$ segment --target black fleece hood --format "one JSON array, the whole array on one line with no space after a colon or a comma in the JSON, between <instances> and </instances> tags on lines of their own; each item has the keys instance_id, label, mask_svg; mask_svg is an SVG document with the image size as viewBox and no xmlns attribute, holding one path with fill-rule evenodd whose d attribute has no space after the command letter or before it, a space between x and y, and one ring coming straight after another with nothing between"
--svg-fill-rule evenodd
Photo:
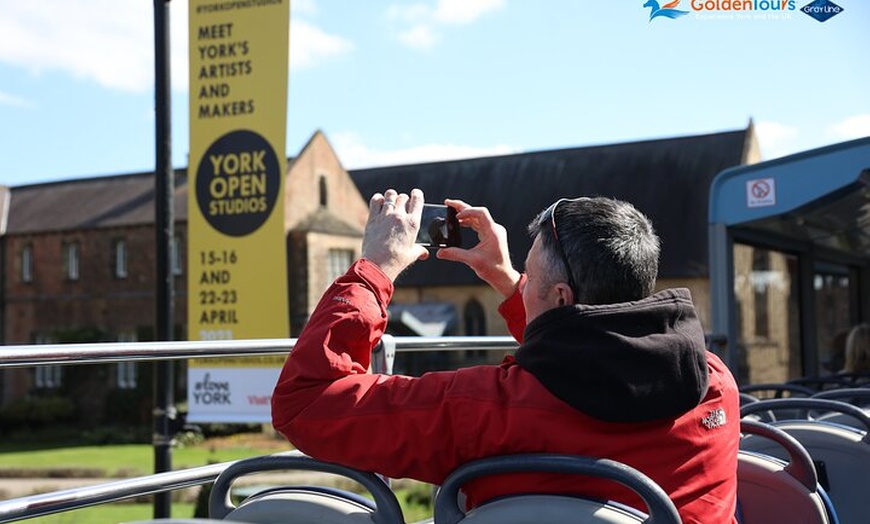
<instances>
[{"instance_id":1,"label":"black fleece hood","mask_svg":"<svg viewBox=\"0 0 870 524\"><path fill-rule=\"evenodd\" d=\"M706 395L709 381L703 330L695 312L689 291L681 288L662 291L640 301L596 306L578 304L549 310L532 321L525 329L524 342L516 352L516 362L530 372L553 394L576 409L592 417L609 422L642 422L678 416L697 406Z\"/></svg>"}]
</instances>

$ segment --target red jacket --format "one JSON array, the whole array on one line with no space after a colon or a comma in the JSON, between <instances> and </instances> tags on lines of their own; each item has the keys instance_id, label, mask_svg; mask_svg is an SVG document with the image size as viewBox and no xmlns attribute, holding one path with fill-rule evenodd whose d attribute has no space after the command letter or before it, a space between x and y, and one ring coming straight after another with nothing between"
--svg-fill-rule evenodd
<instances>
[{"instance_id":1,"label":"red jacket","mask_svg":"<svg viewBox=\"0 0 870 524\"><path fill-rule=\"evenodd\" d=\"M419 377L376 375L368 372L371 351L384 332L393 285L377 266L364 259L355 263L323 296L285 364L272 397L273 426L305 454L395 478L411 478L439 485L460 463L488 456L527 452L567 453L614 459L637 468L658 483L675 502L684 523L731 523L735 521L737 452L739 437L739 402L736 383L725 365L714 355L700 350L702 386L692 404L678 415L639 421L608 421L587 413L608 413L594 401L585 412L561 398L559 380L546 384L510 356L499 366L478 366L447 372L431 372ZM507 493L542 491L577 493L621 501L644 510L641 500L621 486L599 480L541 474L502 475L472 482L465 489L470 507ZM518 293L499 307L512 333L521 341L526 316ZM573 389L584 392L581 398L610 398L610 393L590 384L597 376L580 373ZM668 296L666 302L679 304L677 317L695 316L683 298ZM525 330L526 340L536 337L535 326L554 322L538 318ZM635 418L633 411L624 409L613 416ZM657 383L629 390L656 391ZM546 349L534 348L525 354L546 354ZM688 337L680 324L679 337L697 339L696 335ZM683 377L687 368L680 363L677 374ZM569 308L554 317L571 315Z\"/></svg>"}]
</instances>

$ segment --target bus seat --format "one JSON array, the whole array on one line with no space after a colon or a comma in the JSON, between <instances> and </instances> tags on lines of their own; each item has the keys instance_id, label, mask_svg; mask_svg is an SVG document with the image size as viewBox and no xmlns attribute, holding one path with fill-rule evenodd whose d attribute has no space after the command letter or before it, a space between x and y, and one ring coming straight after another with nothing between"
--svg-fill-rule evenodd
<instances>
[{"instance_id":1,"label":"bus seat","mask_svg":"<svg viewBox=\"0 0 870 524\"><path fill-rule=\"evenodd\" d=\"M164 519L155 519L123 522L118 524L247 524L247 523L236 521L210 519L206 518L168 518Z\"/></svg>"},{"instance_id":2,"label":"bus seat","mask_svg":"<svg viewBox=\"0 0 870 524\"><path fill-rule=\"evenodd\" d=\"M649 522L646 514L629 507L612 502L607 502L556 495L520 495L513 497L496 500L469 511L461 521L464 524L509 524L532 523L557 523L568 522L567 517L571 516L571 523L636 524L640 522ZM434 523L441 524L441 520L436 518Z\"/></svg>"},{"instance_id":3,"label":"bus seat","mask_svg":"<svg viewBox=\"0 0 870 524\"><path fill-rule=\"evenodd\" d=\"M739 392L740 406L750 403L758 402L760 399L749 393Z\"/></svg>"},{"instance_id":4,"label":"bus seat","mask_svg":"<svg viewBox=\"0 0 870 524\"><path fill-rule=\"evenodd\" d=\"M237 507L227 514L226 518L236 522L260 524L282 524L290 522L328 524L373 524L372 508L353 499L353 493L337 490L331 492L309 487L298 487L294 486L271 489L248 497Z\"/></svg>"},{"instance_id":5,"label":"bus seat","mask_svg":"<svg viewBox=\"0 0 870 524\"><path fill-rule=\"evenodd\" d=\"M816 466L820 484L828 494L841 521L845 524L867 521L866 517L870 492L870 484L866 480L870 465L870 437L866 430L870 425L870 417L858 407L834 400L809 398L805 399L784 399L764 401L741 407L742 413L749 413L756 409L801 409L807 412L838 412L851 415L863 426L863 430L813 419L780 421L772 424L799 441L811 456ZM782 458L782 452L771 447L768 443L747 436L740 448L768 454Z\"/></svg>"},{"instance_id":6,"label":"bus seat","mask_svg":"<svg viewBox=\"0 0 870 524\"><path fill-rule=\"evenodd\" d=\"M738 454L738 519L741 524L758 524L781 522L813 524L836 523L836 513L821 493L814 464L808 453L796 439L774 426L752 420L743 419L741 423L741 432L745 435L741 440L741 448ZM780 460L768 454L745 450L744 443L750 437L767 442L778 448L785 460Z\"/></svg>"},{"instance_id":7,"label":"bus seat","mask_svg":"<svg viewBox=\"0 0 870 524\"><path fill-rule=\"evenodd\" d=\"M322 524L404 524L402 510L394 494L386 483L376 475L332 463L316 460L297 452L286 452L240 460L232 464L219 474L214 483L209 500L209 518L256 524L274 524L292 522L316 522ZM324 486L279 486L264 490L247 497L236 508L231 501L231 487L233 482L244 475L278 470L301 470L335 474L348 478L362 485L372 495L373 501L345 490Z\"/></svg>"},{"instance_id":8,"label":"bus seat","mask_svg":"<svg viewBox=\"0 0 870 524\"><path fill-rule=\"evenodd\" d=\"M765 383L761 384L752 384L739 387L739 392L749 394L761 400L772 398L782 398L809 397L816 393L816 390L804 385L789 383Z\"/></svg>"},{"instance_id":9,"label":"bus seat","mask_svg":"<svg viewBox=\"0 0 870 524\"><path fill-rule=\"evenodd\" d=\"M642 522L650 524L677 524L681 522L675 506L662 489L644 474L624 464L611 460L569 455L547 454L519 454L486 458L464 464L451 473L439 488L435 499L434 524L462 524L587 523L629 524ZM582 497L543 494L513 495L488 502L466 512L460 505L460 488L472 479L484 476L517 472L545 472L593 476L615 481L635 491L647 505L648 514L612 501L601 501Z\"/></svg>"},{"instance_id":10,"label":"bus seat","mask_svg":"<svg viewBox=\"0 0 870 524\"><path fill-rule=\"evenodd\" d=\"M784 398L803 398L812 396L816 391L806 386L789 383L765 383L742 386L739 389L741 402L740 403L741 407L750 402L749 396L759 400L777 399ZM805 418L805 414L797 410L789 412L780 409L776 415L771 411L766 412L758 411L753 412L750 418L763 422L772 422L778 419L785 418Z\"/></svg>"},{"instance_id":11,"label":"bus seat","mask_svg":"<svg viewBox=\"0 0 870 524\"><path fill-rule=\"evenodd\" d=\"M859 407L866 413L870 413L870 388L864 387L852 387L829 390L815 394L812 398L817 398L835 400L849 403ZM844 413L834 412L819 415L818 420L831 423L844 425L862 430L867 429L861 421L850 415Z\"/></svg>"},{"instance_id":12,"label":"bus seat","mask_svg":"<svg viewBox=\"0 0 870 524\"><path fill-rule=\"evenodd\" d=\"M853 383L851 379L844 374L835 374L813 377L805 377L789 380L786 384L797 385L807 387L812 389L816 392L846 387L850 387Z\"/></svg>"}]
</instances>

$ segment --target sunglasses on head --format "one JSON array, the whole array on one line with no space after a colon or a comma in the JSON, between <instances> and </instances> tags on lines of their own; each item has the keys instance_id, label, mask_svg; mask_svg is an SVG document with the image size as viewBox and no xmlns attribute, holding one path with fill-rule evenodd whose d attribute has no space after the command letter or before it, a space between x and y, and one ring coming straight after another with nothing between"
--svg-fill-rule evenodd
<instances>
[{"instance_id":1,"label":"sunglasses on head","mask_svg":"<svg viewBox=\"0 0 870 524\"><path fill-rule=\"evenodd\" d=\"M577 288L574 281L572 269L566 254L562 245L558 231L556 220L556 211L559 205L564 202L574 202L586 197L581 197L573 199L561 198L552 204L549 209L550 223L553 236L555 237L557 250L564 264L567 274L567 282L575 296L575 301L577 297Z\"/></svg>"}]
</instances>

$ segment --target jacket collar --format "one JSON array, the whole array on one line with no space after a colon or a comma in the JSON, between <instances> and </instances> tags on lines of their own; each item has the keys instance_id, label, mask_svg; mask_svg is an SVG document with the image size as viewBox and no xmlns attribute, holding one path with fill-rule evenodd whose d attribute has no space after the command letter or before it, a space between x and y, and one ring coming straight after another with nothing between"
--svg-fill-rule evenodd
<instances>
[{"instance_id":1,"label":"jacket collar","mask_svg":"<svg viewBox=\"0 0 870 524\"><path fill-rule=\"evenodd\" d=\"M676 417L697 406L706 395L708 380L704 334L687 289L669 289L635 302L592 306L579 304L552 309L537 317L526 327L524 341L515 354L517 363L531 373L553 394L576 409L595 418L611 422L639 422Z\"/></svg>"}]
</instances>

